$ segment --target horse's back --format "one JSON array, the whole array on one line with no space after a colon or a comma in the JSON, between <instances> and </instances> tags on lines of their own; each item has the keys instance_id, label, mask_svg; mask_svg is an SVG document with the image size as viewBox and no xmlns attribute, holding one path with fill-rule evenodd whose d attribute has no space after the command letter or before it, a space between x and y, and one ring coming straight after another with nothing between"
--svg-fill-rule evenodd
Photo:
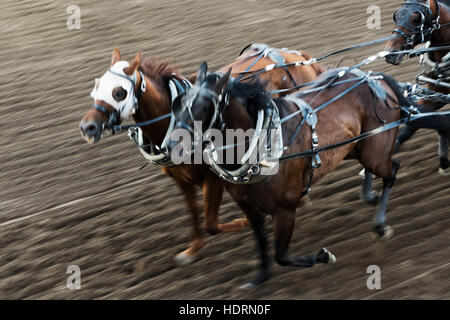
<instances>
[{"instance_id":1,"label":"horse's back","mask_svg":"<svg viewBox=\"0 0 450 320\"><path fill-rule=\"evenodd\" d=\"M325 70L317 64L313 64L299 67L293 66L285 68L275 68L270 71L259 74L259 79L268 83L267 90L274 90L287 89L295 86L295 84L301 84L315 80L315 78ZM261 53L259 53L254 48L246 51L232 63L218 70L220 72L225 72L230 68L232 68L233 77L237 77L239 72L264 69L267 65L279 64L271 58L270 55L264 55L258 59ZM276 55L280 60L284 60L283 64L288 64L307 61L311 58L308 54L302 51L293 51L273 49L278 51ZM246 74L242 76L243 80L248 75ZM289 69L289 73L285 71ZM295 83L292 81L291 75Z\"/></svg>"}]
</instances>

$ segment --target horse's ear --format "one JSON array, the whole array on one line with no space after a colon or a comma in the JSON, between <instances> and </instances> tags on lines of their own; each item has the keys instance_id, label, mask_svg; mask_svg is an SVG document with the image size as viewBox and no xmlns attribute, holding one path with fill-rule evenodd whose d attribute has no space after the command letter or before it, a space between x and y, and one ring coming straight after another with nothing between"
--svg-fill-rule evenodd
<instances>
[{"instance_id":1,"label":"horse's ear","mask_svg":"<svg viewBox=\"0 0 450 320\"><path fill-rule=\"evenodd\" d=\"M205 60L199 68L197 73L196 84L202 83L205 79L207 74L208 68L207 62Z\"/></svg>"},{"instance_id":2,"label":"horse's ear","mask_svg":"<svg viewBox=\"0 0 450 320\"><path fill-rule=\"evenodd\" d=\"M179 122L182 111L182 105L181 100L182 96L177 96L179 97L176 97L172 104L172 113L173 113L176 120Z\"/></svg>"},{"instance_id":3,"label":"horse's ear","mask_svg":"<svg viewBox=\"0 0 450 320\"><path fill-rule=\"evenodd\" d=\"M216 84L216 90L218 91L222 91L224 87L228 82L230 77L232 68L229 68L227 72L220 78Z\"/></svg>"},{"instance_id":4,"label":"horse's ear","mask_svg":"<svg viewBox=\"0 0 450 320\"><path fill-rule=\"evenodd\" d=\"M193 74L188 77L188 81L192 84L196 82L197 77L197 73Z\"/></svg>"},{"instance_id":5,"label":"horse's ear","mask_svg":"<svg viewBox=\"0 0 450 320\"><path fill-rule=\"evenodd\" d=\"M116 63L121 60L121 54L118 48L114 48L112 55L111 61L111 65L109 66L113 66Z\"/></svg>"},{"instance_id":6,"label":"horse's ear","mask_svg":"<svg viewBox=\"0 0 450 320\"><path fill-rule=\"evenodd\" d=\"M136 71L140 64L141 59L141 55L140 51L139 51L134 59L131 61L129 66L123 69L124 73L131 76L132 75L133 75L135 71Z\"/></svg>"}]
</instances>

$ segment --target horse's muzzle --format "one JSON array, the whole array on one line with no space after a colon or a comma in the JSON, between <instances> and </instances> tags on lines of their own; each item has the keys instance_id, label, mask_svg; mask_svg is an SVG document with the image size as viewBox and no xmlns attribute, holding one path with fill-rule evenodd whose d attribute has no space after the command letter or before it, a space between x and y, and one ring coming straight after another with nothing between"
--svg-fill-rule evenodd
<instances>
[{"instance_id":1,"label":"horse's muzzle","mask_svg":"<svg viewBox=\"0 0 450 320\"><path fill-rule=\"evenodd\" d=\"M405 54L401 54L393 53L388 55L387 54L386 59L385 57L387 63L394 65L400 65L403 59L404 55Z\"/></svg>"},{"instance_id":2,"label":"horse's muzzle","mask_svg":"<svg viewBox=\"0 0 450 320\"><path fill-rule=\"evenodd\" d=\"M101 136L102 132L102 128L100 124L94 121L84 122L82 121L80 124L80 129L82 137L89 143L93 143L99 140Z\"/></svg>"}]
</instances>

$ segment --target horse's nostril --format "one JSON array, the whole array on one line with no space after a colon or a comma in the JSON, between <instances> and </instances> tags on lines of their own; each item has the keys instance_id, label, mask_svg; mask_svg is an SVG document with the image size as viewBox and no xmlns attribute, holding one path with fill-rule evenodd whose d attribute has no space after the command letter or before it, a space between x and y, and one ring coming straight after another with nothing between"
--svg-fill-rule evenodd
<instances>
[{"instance_id":1,"label":"horse's nostril","mask_svg":"<svg viewBox=\"0 0 450 320\"><path fill-rule=\"evenodd\" d=\"M90 123L85 123L81 124L81 129L85 134L89 136L93 136L97 134L98 127L97 123L93 122L88 122Z\"/></svg>"},{"instance_id":2,"label":"horse's nostril","mask_svg":"<svg viewBox=\"0 0 450 320\"><path fill-rule=\"evenodd\" d=\"M97 126L93 124L90 124L86 129L87 132L95 132L97 128Z\"/></svg>"}]
</instances>

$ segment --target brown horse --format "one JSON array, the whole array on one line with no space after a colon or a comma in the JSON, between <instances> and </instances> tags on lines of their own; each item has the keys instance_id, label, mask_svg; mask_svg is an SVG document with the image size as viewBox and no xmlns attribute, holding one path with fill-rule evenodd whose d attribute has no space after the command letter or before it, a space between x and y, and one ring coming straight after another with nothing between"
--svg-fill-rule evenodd
<instances>
[{"instance_id":1,"label":"brown horse","mask_svg":"<svg viewBox=\"0 0 450 320\"><path fill-rule=\"evenodd\" d=\"M168 83L173 78L180 79L174 68L166 63L160 63L147 59L141 60L139 52L131 62L122 61L120 51L116 48L112 55L110 69L96 85L94 92L95 107L88 111L81 121L80 126L82 136L89 142L95 142L99 140L104 129L104 124L117 124L130 117L137 123L155 119L171 112L171 93ZM237 219L232 222L223 224L218 224L218 211L222 199L223 189L222 181L204 165L181 165L179 166L163 166L161 171L172 177L183 193L188 205L192 220L193 240L188 249L177 255L176 261L181 264L190 263L205 243L199 224L199 210L196 199L197 186L202 189L204 202L205 226L208 233L215 234L239 230L248 224L246 219ZM288 74L285 69L277 68L269 72L262 73L259 77L268 83L270 89L282 89L292 87L294 80L297 84L311 81L324 70L318 65L314 64L309 66L295 67L288 67ZM266 55L254 56L255 50L248 51L227 67L236 72L260 69L274 62ZM144 138L154 146L161 146L170 125L170 119L164 119L160 121L142 128ZM286 63L291 63L311 59L307 54L294 52L280 51L279 54L284 58ZM157 152L158 147L151 152Z\"/></svg>"},{"instance_id":2,"label":"brown horse","mask_svg":"<svg viewBox=\"0 0 450 320\"><path fill-rule=\"evenodd\" d=\"M177 118L177 127L181 129L191 127L194 121L201 121L202 125L211 123L211 115L221 113L213 128L222 128L247 130L255 127L261 110L266 114L278 114L287 121L282 121L283 146L287 146L290 140L294 142L284 151L287 155L311 149L311 145L316 147L329 145L349 139L382 126L381 119L388 123L400 119L399 102L403 105L409 105L402 95L395 80L387 76L380 75L375 79L358 70L351 72L347 69L330 70L324 73L316 79L322 84L316 84L314 88L339 77L341 84L334 86L330 85L317 95L312 92L302 92L283 98L272 99L258 82L245 83L234 80L229 82L230 72L224 75L215 73L207 74L207 66L205 62L199 69L195 89L191 89L181 100L184 109ZM265 231L265 215L270 214L273 218L275 241L275 260L282 266L310 267L317 263L325 263L334 262L334 256L325 249L321 249L318 254L299 258L289 256L288 250L294 226L296 209L302 205L304 197L310 187L338 166L341 161L347 158L357 159L364 167L366 171L383 178L383 192L380 206L375 216L375 231L381 237L389 237L393 232L385 223L386 207L390 191L394 183L399 163L391 159L397 132L396 128L357 142L344 145L324 152L320 154L322 164L311 171L313 167L313 158L297 158L281 162L277 173L265 176L264 180L245 184L237 184L226 182L225 186L251 223L258 243L261 261L261 270L258 276L243 288L253 287L268 279L269 261L267 255L267 241ZM340 95L345 89L352 93L344 95L327 106L326 110L312 111L330 100ZM235 170L238 165L234 162L223 165L222 170ZM305 124L298 129L303 117L303 110L307 122L311 121L309 126ZM173 141L173 152L184 143ZM371 194L370 185L365 185L365 193ZM362 79L358 86L353 87L363 74ZM223 95L230 98L224 100ZM261 149L267 148L267 143ZM317 121L313 121L315 114ZM183 148L190 148L184 144Z\"/></svg>"},{"instance_id":3,"label":"brown horse","mask_svg":"<svg viewBox=\"0 0 450 320\"><path fill-rule=\"evenodd\" d=\"M402 5L400 9L394 13L394 21L396 25L394 32L401 36L389 41L385 50L395 52L401 50L406 50L410 49L423 42L430 41L430 47L445 46L450 45L450 2L434 0L407 0ZM426 53L423 61L424 73L427 77L434 79L446 79L450 81L450 63L449 50ZM450 174L448 155L448 140L450 137L450 132L443 130L439 132L439 145L440 167L439 172L444 175ZM397 148L411 137L416 132L419 127L413 124L404 127L399 134L397 144ZM438 110L443 107L446 103L429 101L424 100L420 102L421 106L418 108L422 112L432 112ZM391 64L399 65L405 54L394 54L386 56L386 61ZM450 89L445 87L428 84L429 89L446 94L450 94ZM445 66L440 69L438 64L444 65L445 62ZM446 61L442 61L446 55L447 57Z\"/></svg>"}]
</instances>

